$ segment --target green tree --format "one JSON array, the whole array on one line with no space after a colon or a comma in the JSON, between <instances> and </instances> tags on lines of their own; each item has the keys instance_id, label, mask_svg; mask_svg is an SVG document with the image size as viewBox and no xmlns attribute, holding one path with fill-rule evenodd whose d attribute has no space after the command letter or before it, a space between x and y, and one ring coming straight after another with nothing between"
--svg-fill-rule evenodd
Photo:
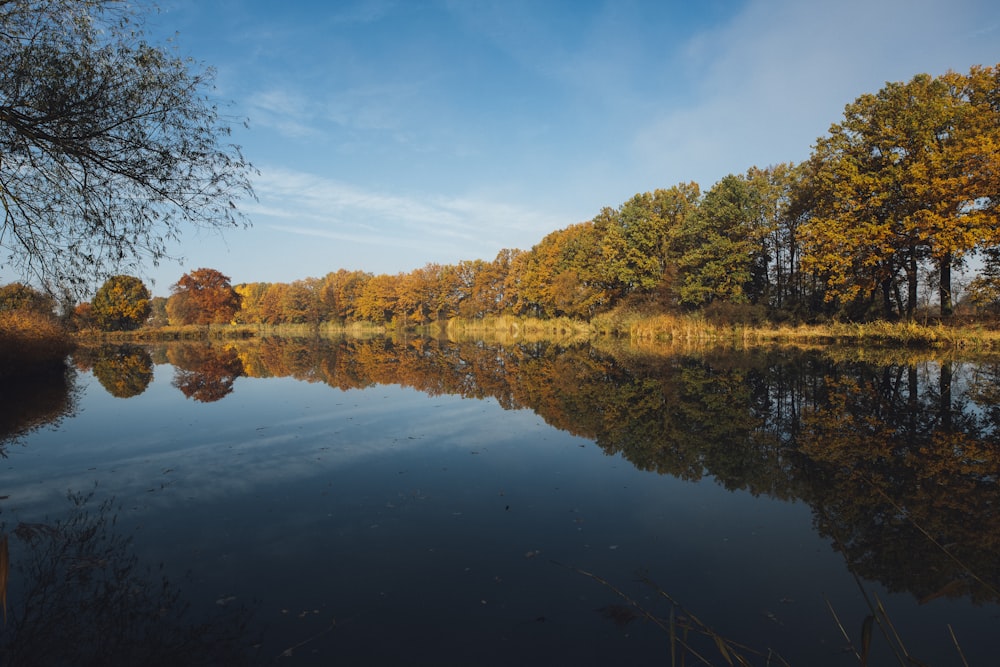
<instances>
[{"instance_id":1,"label":"green tree","mask_svg":"<svg viewBox=\"0 0 1000 667\"><path fill-rule=\"evenodd\" d=\"M227 139L231 129L210 95L214 73L174 54L171 48L149 44L141 31L143 17L126 3L113 0L8 0L0 4L0 203L3 207L0 223L0 260L45 284L74 285L78 290L127 268L137 268L145 257L155 262L167 256L167 245L188 224L229 227L243 220L234 202L253 194L249 178L254 168Z\"/></svg>"},{"instance_id":2,"label":"green tree","mask_svg":"<svg viewBox=\"0 0 1000 667\"><path fill-rule=\"evenodd\" d=\"M150 293L141 280L133 276L119 275L108 278L98 290L91 303L91 315L100 329L112 331L125 331L137 329L145 323L151 312L151 298Z\"/></svg>"},{"instance_id":3,"label":"green tree","mask_svg":"<svg viewBox=\"0 0 1000 667\"><path fill-rule=\"evenodd\" d=\"M685 219L676 234L675 243L679 253L678 264L679 272L677 290L680 303L691 306L702 306L717 300L739 303L758 303L765 293L767 257L763 240L772 230L761 210L764 205L760 194L745 177L730 174L719 181L705 194L696 211Z\"/></svg>"},{"instance_id":4,"label":"green tree","mask_svg":"<svg viewBox=\"0 0 1000 667\"><path fill-rule=\"evenodd\" d=\"M676 258L672 242L681 227L696 209L700 198L700 187L692 182L636 195L614 211L606 208L593 220L601 237L602 250L601 265L605 282L613 292L620 297L636 292L648 293L672 281Z\"/></svg>"}]
</instances>

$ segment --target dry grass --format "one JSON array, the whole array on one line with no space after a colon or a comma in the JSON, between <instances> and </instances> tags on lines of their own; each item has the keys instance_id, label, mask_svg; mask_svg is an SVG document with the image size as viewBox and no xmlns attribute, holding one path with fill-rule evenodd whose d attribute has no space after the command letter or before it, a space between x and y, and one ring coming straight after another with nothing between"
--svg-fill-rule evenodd
<instances>
[{"instance_id":1,"label":"dry grass","mask_svg":"<svg viewBox=\"0 0 1000 667\"><path fill-rule=\"evenodd\" d=\"M504 342L550 340L561 341L586 338L592 335L593 329L588 322L563 317L548 319L514 317L516 316L495 316L474 320L455 318L448 321L445 331L450 340L484 340Z\"/></svg>"},{"instance_id":2,"label":"dry grass","mask_svg":"<svg viewBox=\"0 0 1000 667\"><path fill-rule=\"evenodd\" d=\"M805 325L718 323L707 319L699 314L684 315L662 314L643 317L625 314L612 323L606 319L594 327L597 332L625 335L633 341L660 342L694 342L698 341L751 346L762 344L838 344L862 346L877 346L934 349L959 349L973 351L1000 351L1000 331L981 325L968 325L923 324L908 322L834 323L822 325Z\"/></svg>"},{"instance_id":3,"label":"dry grass","mask_svg":"<svg viewBox=\"0 0 1000 667\"><path fill-rule=\"evenodd\" d=\"M41 314L25 311L0 311L0 376L35 372L40 368L60 366L73 347L72 339L64 327L56 319Z\"/></svg>"}]
</instances>

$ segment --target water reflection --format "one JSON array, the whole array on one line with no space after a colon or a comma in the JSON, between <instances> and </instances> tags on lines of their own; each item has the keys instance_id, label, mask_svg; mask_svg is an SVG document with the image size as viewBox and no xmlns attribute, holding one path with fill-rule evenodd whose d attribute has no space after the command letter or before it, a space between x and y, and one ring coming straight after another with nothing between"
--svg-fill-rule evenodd
<instances>
[{"instance_id":1,"label":"water reflection","mask_svg":"<svg viewBox=\"0 0 1000 667\"><path fill-rule=\"evenodd\" d=\"M209 618L194 618L178 588L155 569L139 562L132 549L131 539L116 531L117 510L111 500L94 506L91 495L71 495L69 511L63 519L50 523L18 523L13 527L0 522L0 595L3 605L3 629L0 633L0 665L250 665L254 654L247 633L248 609L239 605L222 606Z\"/></svg>"},{"instance_id":2,"label":"water reflection","mask_svg":"<svg viewBox=\"0 0 1000 667\"><path fill-rule=\"evenodd\" d=\"M176 368L173 386L179 389L186 397L202 402L212 402L220 400L232 392L235 379L245 374L238 353L230 347L215 347L207 345L183 345L167 347L166 359Z\"/></svg>"},{"instance_id":3,"label":"water reflection","mask_svg":"<svg viewBox=\"0 0 1000 667\"><path fill-rule=\"evenodd\" d=\"M38 428L54 425L74 412L76 401L76 393L73 371L69 367L4 379L0 384L0 458L5 458L7 448Z\"/></svg>"},{"instance_id":4,"label":"water reflection","mask_svg":"<svg viewBox=\"0 0 1000 667\"><path fill-rule=\"evenodd\" d=\"M923 358L895 359L874 363L817 352L774 350L658 355L602 351L585 344L567 346L544 342L501 346L428 340L270 340L209 345L173 345L152 350L152 355L175 365L174 386L196 401L216 401L232 393L237 376L289 377L345 389L392 383L434 394L496 399L504 408L530 408L552 426L595 441L607 454L619 454L638 468L691 481L710 476L726 487L810 504L817 529L841 552L854 573L925 601L940 597L965 597L975 602L1000 601L1000 495L999 366ZM139 387L143 361L119 361L102 367L129 373L130 380L100 380L105 387Z\"/></svg>"},{"instance_id":5,"label":"water reflection","mask_svg":"<svg viewBox=\"0 0 1000 667\"><path fill-rule=\"evenodd\" d=\"M83 348L74 353L74 360L78 370L91 370L102 386L110 395L120 398L128 398L142 394L147 388L153 377L153 360L146 348L135 345L104 345L96 348Z\"/></svg>"}]
</instances>

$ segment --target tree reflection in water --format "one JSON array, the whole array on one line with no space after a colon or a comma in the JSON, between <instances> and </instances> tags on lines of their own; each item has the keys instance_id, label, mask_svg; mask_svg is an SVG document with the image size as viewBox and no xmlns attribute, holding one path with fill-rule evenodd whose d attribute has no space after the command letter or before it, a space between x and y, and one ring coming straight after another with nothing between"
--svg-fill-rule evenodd
<instances>
[{"instance_id":1,"label":"tree reflection in water","mask_svg":"<svg viewBox=\"0 0 1000 667\"><path fill-rule=\"evenodd\" d=\"M186 603L175 586L151 569L142 567L132 550L131 540L115 532L116 514L111 500L90 508L88 495L71 495L71 508L66 518L50 523L17 523L14 528L0 523L0 553L3 557L4 626L0 638L0 664L13 666L34 665L170 666L183 665L250 665L254 656L246 632L249 610L233 605L223 608L211 619L192 619Z\"/></svg>"},{"instance_id":2,"label":"tree reflection in water","mask_svg":"<svg viewBox=\"0 0 1000 667\"><path fill-rule=\"evenodd\" d=\"M142 394L148 387L153 377L153 363L149 352L143 347L136 345L103 345L97 348L83 348L74 353L74 362L79 370L90 370L108 393L119 398L128 398Z\"/></svg>"},{"instance_id":3,"label":"tree reflection in water","mask_svg":"<svg viewBox=\"0 0 1000 667\"><path fill-rule=\"evenodd\" d=\"M505 408L530 408L555 427L594 440L607 454L620 454L638 468L689 480L711 477L725 487L810 504L817 527L842 552L854 573L925 600L940 596L967 597L976 602L1000 601L1000 484L1000 364L976 364L897 351L895 358L872 359L872 352L771 350L658 353L603 351L591 345L536 342L501 345L428 339L270 339L211 345L171 345L152 352L176 365L174 386L195 400L212 401L231 393L236 376L290 377L346 389L393 383L428 393L495 399Z\"/></svg>"},{"instance_id":4,"label":"tree reflection in water","mask_svg":"<svg viewBox=\"0 0 1000 667\"><path fill-rule=\"evenodd\" d=\"M212 402L220 400L232 392L235 379L243 374L243 368L235 351L227 347L217 347L209 345L186 345L168 348L167 358L175 368L173 386L177 388L187 397L202 402Z\"/></svg>"},{"instance_id":5,"label":"tree reflection in water","mask_svg":"<svg viewBox=\"0 0 1000 667\"><path fill-rule=\"evenodd\" d=\"M57 425L62 419L73 414L77 400L74 370L68 367L57 368L43 372L2 379L0 383L0 458L5 458L7 447L39 428Z\"/></svg>"}]
</instances>

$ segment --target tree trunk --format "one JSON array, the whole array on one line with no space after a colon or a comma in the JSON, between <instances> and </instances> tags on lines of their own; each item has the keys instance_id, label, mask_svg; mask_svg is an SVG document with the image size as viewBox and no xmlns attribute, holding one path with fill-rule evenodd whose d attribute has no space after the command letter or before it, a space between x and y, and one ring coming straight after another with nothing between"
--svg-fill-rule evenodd
<instances>
[{"instance_id":1,"label":"tree trunk","mask_svg":"<svg viewBox=\"0 0 1000 667\"><path fill-rule=\"evenodd\" d=\"M940 274L939 287L940 313L942 319L947 319L951 317L953 313L953 308L951 288L951 273L952 257L950 253L946 253L941 259L939 269Z\"/></svg>"},{"instance_id":2,"label":"tree trunk","mask_svg":"<svg viewBox=\"0 0 1000 667\"><path fill-rule=\"evenodd\" d=\"M907 293L906 316L907 321L913 319L918 297L918 273L917 258L915 248L911 247L909 251L909 255L907 259L906 274L908 291Z\"/></svg>"}]
</instances>

